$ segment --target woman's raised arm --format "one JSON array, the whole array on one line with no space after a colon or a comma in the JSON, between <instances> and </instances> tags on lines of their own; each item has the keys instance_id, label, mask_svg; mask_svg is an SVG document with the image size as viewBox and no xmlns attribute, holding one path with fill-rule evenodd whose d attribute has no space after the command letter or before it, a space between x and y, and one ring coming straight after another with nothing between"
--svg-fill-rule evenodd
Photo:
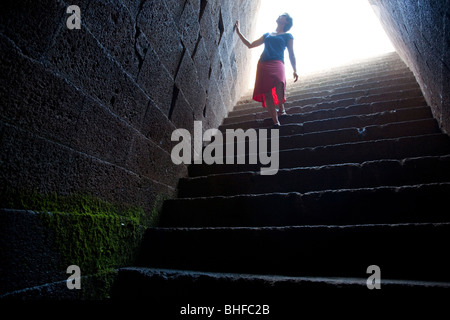
<instances>
[{"instance_id":1,"label":"woman's raised arm","mask_svg":"<svg viewBox=\"0 0 450 320\"><path fill-rule=\"evenodd\" d=\"M235 25L236 31L239 37L244 44L245 45L250 49L262 45L264 42L264 36L252 42L251 42L244 37L240 31L239 26L239 21L237 21Z\"/></svg>"}]
</instances>

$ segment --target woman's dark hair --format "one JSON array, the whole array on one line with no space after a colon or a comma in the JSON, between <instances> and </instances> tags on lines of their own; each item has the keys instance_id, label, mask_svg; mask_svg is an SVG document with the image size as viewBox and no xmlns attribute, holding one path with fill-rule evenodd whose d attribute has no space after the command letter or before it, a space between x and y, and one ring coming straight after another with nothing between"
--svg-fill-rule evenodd
<instances>
[{"instance_id":1,"label":"woman's dark hair","mask_svg":"<svg viewBox=\"0 0 450 320\"><path fill-rule=\"evenodd\" d=\"M291 16L287 13L284 13L285 17L286 15L286 20L287 22L285 26L284 27L284 32L286 32L290 30L293 24L293 20Z\"/></svg>"}]
</instances>

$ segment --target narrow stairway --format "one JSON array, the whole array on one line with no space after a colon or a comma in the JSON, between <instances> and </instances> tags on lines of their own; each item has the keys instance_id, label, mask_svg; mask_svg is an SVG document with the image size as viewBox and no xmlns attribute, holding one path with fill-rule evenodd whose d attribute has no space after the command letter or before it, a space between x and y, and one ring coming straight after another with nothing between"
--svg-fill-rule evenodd
<instances>
[{"instance_id":1,"label":"narrow stairway","mask_svg":"<svg viewBox=\"0 0 450 320\"><path fill-rule=\"evenodd\" d=\"M279 170L276 175L260 175L261 164L198 164L189 166L189 177L179 180L179 198L164 202L160 228L147 229L138 266L120 269L113 296L118 299L180 298L187 303L195 298L242 297L261 304L269 298L290 299L312 294L337 296L349 293L359 296L373 295L379 292L395 297L399 293L450 294L450 264L447 259L450 240L450 219L447 207L450 194L450 138L441 132L412 73L394 52L386 55L305 78L295 84L288 83L286 110L288 115L280 117ZM247 97L243 97L219 128L222 133L227 129L271 128L271 122L265 109ZM369 266L379 266L381 289L368 289L367 280L373 273L368 271Z\"/></svg>"}]
</instances>

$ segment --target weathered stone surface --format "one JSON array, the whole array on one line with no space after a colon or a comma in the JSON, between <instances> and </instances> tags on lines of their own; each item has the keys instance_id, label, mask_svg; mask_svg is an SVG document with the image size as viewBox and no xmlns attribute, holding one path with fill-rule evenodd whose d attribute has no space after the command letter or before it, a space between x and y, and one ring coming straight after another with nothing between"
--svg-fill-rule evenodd
<instances>
[{"instance_id":1,"label":"weathered stone surface","mask_svg":"<svg viewBox=\"0 0 450 320\"><path fill-rule=\"evenodd\" d=\"M380 19L398 52L416 76L428 103L432 108L435 116L445 132L450 132L450 101L448 95L450 90L448 78L450 73L448 53L450 33L449 24L450 20L448 14L450 6L449 2L432 1L403 2L399 3L371 0L370 2L379 15Z\"/></svg>"},{"instance_id":2,"label":"weathered stone surface","mask_svg":"<svg viewBox=\"0 0 450 320\"><path fill-rule=\"evenodd\" d=\"M219 36L220 36L220 32L217 25L214 24L214 18L212 17L213 13L211 11L211 2L206 2L206 6L203 14L200 21L200 35L204 38L205 42L206 50L210 59L211 59L216 55Z\"/></svg>"},{"instance_id":3,"label":"weathered stone surface","mask_svg":"<svg viewBox=\"0 0 450 320\"><path fill-rule=\"evenodd\" d=\"M0 295L7 293L9 291L25 288L31 285L37 285L49 282L60 280L65 277L64 270L59 270L58 253L54 251L54 240L48 238L45 226L39 215L32 212L9 211L0 209L1 233L0 244L2 248L1 258L2 271ZM8 236L2 236L8 234Z\"/></svg>"},{"instance_id":4,"label":"weathered stone surface","mask_svg":"<svg viewBox=\"0 0 450 320\"><path fill-rule=\"evenodd\" d=\"M164 115L168 116L172 98L174 81L168 70L164 66L161 62L158 56L150 45L147 49L137 81L139 85L151 98Z\"/></svg>"},{"instance_id":5,"label":"weathered stone surface","mask_svg":"<svg viewBox=\"0 0 450 320\"><path fill-rule=\"evenodd\" d=\"M166 5L171 14L172 17L175 22L180 20L180 19L183 14L184 8L189 5L193 1L183 0L165 0Z\"/></svg>"},{"instance_id":6,"label":"weathered stone surface","mask_svg":"<svg viewBox=\"0 0 450 320\"><path fill-rule=\"evenodd\" d=\"M155 143L168 152L172 151L173 144L171 141L171 136L173 131L177 129L173 123L168 119L168 115L163 114L156 104L151 100L148 105L144 116L142 122L141 133L148 138L154 141Z\"/></svg>"},{"instance_id":7,"label":"weathered stone surface","mask_svg":"<svg viewBox=\"0 0 450 320\"><path fill-rule=\"evenodd\" d=\"M173 78L175 78L179 64L183 54L183 47L181 43L181 37L175 22L170 13L165 0L157 0L155 1L146 1L143 5L136 23L138 28L144 33L145 33L153 47L158 54L162 62L170 73Z\"/></svg>"},{"instance_id":8,"label":"weathered stone surface","mask_svg":"<svg viewBox=\"0 0 450 320\"><path fill-rule=\"evenodd\" d=\"M177 76L175 82L178 88L184 95L191 108L196 115L198 119L201 119L202 112L206 101L206 94L205 89L201 86L195 67L194 63L191 58L189 54L185 54L181 62Z\"/></svg>"},{"instance_id":9,"label":"weathered stone surface","mask_svg":"<svg viewBox=\"0 0 450 320\"><path fill-rule=\"evenodd\" d=\"M149 98L123 70L118 63L109 56L95 38L88 32L82 28L75 37L69 29L62 29L55 40L55 45L48 51L47 56L48 60L62 76L66 78L76 86L92 97L97 99L115 114L139 130Z\"/></svg>"},{"instance_id":10,"label":"weathered stone surface","mask_svg":"<svg viewBox=\"0 0 450 320\"><path fill-rule=\"evenodd\" d=\"M217 128L229 109L242 94L241 79L249 72L249 66L229 58L231 52L238 53L237 57L246 61L251 52L242 46L236 47L233 25L240 15L248 14L248 18L241 24L249 30L254 24L256 11L245 11L247 2L260 2L255 0L233 1L174 0L138 1L123 0L101 1L82 0L75 3L81 10L81 29L69 30L66 25L68 1L37 1L20 0L3 4L0 14L0 83L1 113L0 130L2 171L0 184L2 195L18 190L31 191L46 194L86 194L115 204L141 207L148 216L156 214L161 199L174 197L178 179L187 175L187 166L173 164L169 155L175 143L171 141L172 132L179 126L193 131L193 120L202 120L204 129ZM36 241L43 247L35 251L34 260L43 262L19 284L15 280L2 287L6 290L24 289L28 286L39 286L13 297L31 298L33 294L57 298L58 285L52 282L62 280L47 277L51 271L45 271L52 259L47 252L52 244ZM219 54L224 71L219 86L226 84L226 94L218 89L217 79L210 77L212 69L211 61L216 61ZM27 252L35 247L22 250L28 244L18 240L7 259L19 252ZM1 236L15 235L10 223ZM29 266L16 270L15 279L29 270ZM232 80L230 63L236 64ZM237 85L229 86L235 80ZM64 270L63 279L67 278Z\"/></svg>"},{"instance_id":11,"label":"weathered stone surface","mask_svg":"<svg viewBox=\"0 0 450 320\"><path fill-rule=\"evenodd\" d=\"M173 164L170 154L152 141L136 131L132 136L132 142L127 156L126 167L127 168L141 176L167 185L173 188L177 188L179 177L182 176L186 176L187 170L186 165L177 165Z\"/></svg>"},{"instance_id":12,"label":"weathered stone surface","mask_svg":"<svg viewBox=\"0 0 450 320\"><path fill-rule=\"evenodd\" d=\"M136 130L124 121L113 114L107 109L86 96L82 110L77 121L70 147L85 153L96 158L121 166L125 166L125 162L131 146L133 136Z\"/></svg>"},{"instance_id":13,"label":"weathered stone surface","mask_svg":"<svg viewBox=\"0 0 450 320\"><path fill-rule=\"evenodd\" d=\"M405 279L449 281L448 270L448 260L439 248L441 244L449 241L449 223L428 224L410 223L411 224L336 226L310 226L255 228L208 228L150 229L146 236L147 249L143 253L141 266L176 269L181 265L186 270L259 274L308 276L353 277L360 274L365 278L367 269L375 259L380 266L385 266L385 272L382 279ZM154 247L155 241L162 245ZM372 251L368 248L379 248Z\"/></svg>"},{"instance_id":14,"label":"weathered stone surface","mask_svg":"<svg viewBox=\"0 0 450 320\"><path fill-rule=\"evenodd\" d=\"M178 198L164 201L160 227L148 229L137 265L144 268L120 271L117 298L125 297L121 290L134 294L137 290L150 298L154 291L146 289L142 283L159 285L170 293L174 291L191 298L203 289L212 292L239 291L244 297L261 295L267 299L272 293L284 301L290 295L285 287L277 293L278 280L264 274L290 276L286 283L295 288L296 298L301 289L294 277L299 276L315 282L310 288L320 291L320 299L329 286L329 277L338 277L340 298L349 283L366 274L374 263L383 270L382 283L389 278L404 288L414 279L436 284L432 292L449 289L448 264L444 253L449 239L449 219L445 209L450 187L450 138L440 131L417 86L411 85L411 78L394 53L374 60L371 70L358 71L356 67L338 70L331 80L326 73L311 80L314 84L303 89L301 84L291 85L293 96L298 98L289 105L288 116L281 116L279 164L280 169L276 175L264 176L260 174L261 164L189 165L189 178L180 180ZM219 67L224 58L220 50L215 59L219 64L211 78L204 115L206 120L222 110L210 107L228 99L224 84L229 67ZM221 127L222 132L229 128L272 128L272 119L250 113L257 109L245 97L234 119ZM263 277L270 283L262 284L259 277ZM211 12L215 10L215 2L211 2ZM387 291L379 291L385 300ZM365 277L360 286L368 285ZM243 291L237 289L242 283Z\"/></svg>"},{"instance_id":15,"label":"weathered stone surface","mask_svg":"<svg viewBox=\"0 0 450 320\"><path fill-rule=\"evenodd\" d=\"M412 303L425 306L424 297L429 297L429 301L437 305L437 300L444 311L446 303L445 298L449 286L444 283L420 281L399 281L383 279L383 295L374 295L372 290L367 289L367 279L363 277L359 278L310 277L304 276L294 277L275 275L262 275L235 273L223 273L137 267L128 267L119 270L117 285L114 289L113 298L122 300L140 300L153 301L152 310L157 310L162 314L167 313L168 306L163 303L169 301L183 301L187 299L196 299L204 301L217 300L229 300L231 295L235 300L246 300L250 297L255 300L270 300L271 304L266 307L262 306L261 309L267 308L269 314L278 318L289 318L298 313L298 300L302 300L302 311L311 310L321 310L322 303L326 299L328 307L332 306L333 314L340 307L342 301L350 301L363 304L368 301L407 310ZM219 314L218 310L214 308L213 314ZM400 295L403 301L398 300ZM210 298L213 291L214 297Z\"/></svg>"},{"instance_id":16,"label":"weathered stone surface","mask_svg":"<svg viewBox=\"0 0 450 320\"><path fill-rule=\"evenodd\" d=\"M45 0L40 1L26 0L20 0L18 1L7 1L3 3L0 18L1 31L5 36L9 38L21 49L24 54L36 59L40 59L45 52L51 47L56 32L65 24L65 20L68 16L65 11L66 8L59 1ZM89 1L82 0L77 3L81 10L86 10Z\"/></svg>"},{"instance_id":17,"label":"weathered stone surface","mask_svg":"<svg viewBox=\"0 0 450 320\"><path fill-rule=\"evenodd\" d=\"M135 43L137 35L137 31L134 27L135 22L129 11L123 5L120 0L114 0L110 2L96 1L91 1L90 5L88 10L82 12L83 25L89 29L95 37L112 57L120 64L125 71L135 78L139 71L139 58L135 48Z\"/></svg>"},{"instance_id":18,"label":"weathered stone surface","mask_svg":"<svg viewBox=\"0 0 450 320\"><path fill-rule=\"evenodd\" d=\"M208 88L210 75L209 76L210 65L210 61L206 50L205 43L203 37L200 37L196 50L192 58L194 62L197 72L199 79L201 85L206 89Z\"/></svg>"},{"instance_id":19,"label":"weathered stone surface","mask_svg":"<svg viewBox=\"0 0 450 320\"><path fill-rule=\"evenodd\" d=\"M34 132L44 137L69 145L72 139L72 135L76 128L77 120L82 111L85 96L74 87L69 85L62 77L48 70L44 65L37 63L23 55L14 47L11 41L0 35L0 40L2 51L0 58L0 80L2 84L0 88L1 112L3 120L7 122ZM13 67L15 72L10 72Z\"/></svg>"},{"instance_id":20,"label":"weathered stone surface","mask_svg":"<svg viewBox=\"0 0 450 320\"><path fill-rule=\"evenodd\" d=\"M421 136L403 137L370 141L365 141L332 145L283 150L279 151L279 168L294 168L344 163L360 163L366 161L386 159L402 159L412 157L430 156L433 155L437 156L449 154L450 148L450 140L448 136L441 133L429 134ZM226 173L250 171L259 172L262 164L250 164L248 160L243 164L237 164L236 157L231 164L197 164L189 166L189 175L193 177L221 173Z\"/></svg>"},{"instance_id":21,"label":"weathered stone surface","mask_svg":"<svg viewBox=\"0 0 450 320\"><path fill-rule=\"evenodd\" d=\"M185 5L184 9L180 17L176 20L181 36L184 45L189 52L193 53L196 48L197 40L198 42L199 36L200 26L198 20L198 16L199 12L196 13L194 8L191 2L187 1Z\"/></svg>"},{"instance_id":22,"label":"weathered stone surface","mask_svg":"<svg viewBox=\"0 0 450 320\"><path fill-rule=\"evenodd\" d=\"M444 182L450 180L450 173L445 172L450 165L450 156L437 157L410 158L401 160L384 160L370 161L359 164L354 163L280 170L275 176L262 176L252 172L246 172L181 179L179 185L179 198L191 198L205 196L228 196L244 194L261 194L273 192L308 192L312 191L375 187L380 185L387 186L414 185L424 183Z\"/></svg>"},{"instance_id":23,"label":"weathered stone surface","mask_svg":"<svg viewBox=\"0 0 450 320\"><path fill-rule=\"evenodd\" d=\"M208 94L204 111L205 119L203 127L207 129L212 128L218 128L222 122L217 120L220 118L224 118L226 115L226 108L223 101L221 94L220 88L219 88L217 83L214 78L210 78L209 85L207 90Z\"/></svg>"},{"instance_id":24,"label":"weathered stone surface","mask_svg":"<svg viewBox=\"0 0 450 320\"><path fill-rule=\"evenodd\" d=\"M9 125L2 123L1 159L3 164L2 181L2 191L5 195L11 190L34 190L46 194L55 192L63 194L91 194L115 204L132 204L143 207L147 212L151 212L155 198L158 194L174 195L175 187L162 184L139 175L124 168L67 147Z\"/></svg>"},{"instance_id":25,"label":"weathered stone surface","mask_svg":"<svg viewBox=\"0 0 450 320\"><path fill-rule=\"evenodd\" d=\"M189 131L189 132L193 132L194 127L195 113L191 107L183 93L183 91L179 90L176 99L171 117L172 122L176 128L185 129Z\"/></svg>"}]
</instances>

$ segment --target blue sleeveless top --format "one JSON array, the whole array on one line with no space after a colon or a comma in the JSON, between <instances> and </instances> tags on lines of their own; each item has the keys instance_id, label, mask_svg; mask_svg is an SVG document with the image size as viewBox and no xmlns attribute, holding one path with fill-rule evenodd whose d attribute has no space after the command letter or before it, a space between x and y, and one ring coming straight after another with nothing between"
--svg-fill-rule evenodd
<instances>
[{"instance_id":1,"label":"blue sleeveless top","mask_svg":"<svg viewBox=\"0 0 450 320\"><path fill-rule=\"evenodd\" d=\"M263 34L265 47L260 59L261 62L273 60L281 60L284 64L284 52L290 39L293 39L293 37L290 33L286 33L277 35L272 35L268 33Z\"/></svg>"}]
</instances>

